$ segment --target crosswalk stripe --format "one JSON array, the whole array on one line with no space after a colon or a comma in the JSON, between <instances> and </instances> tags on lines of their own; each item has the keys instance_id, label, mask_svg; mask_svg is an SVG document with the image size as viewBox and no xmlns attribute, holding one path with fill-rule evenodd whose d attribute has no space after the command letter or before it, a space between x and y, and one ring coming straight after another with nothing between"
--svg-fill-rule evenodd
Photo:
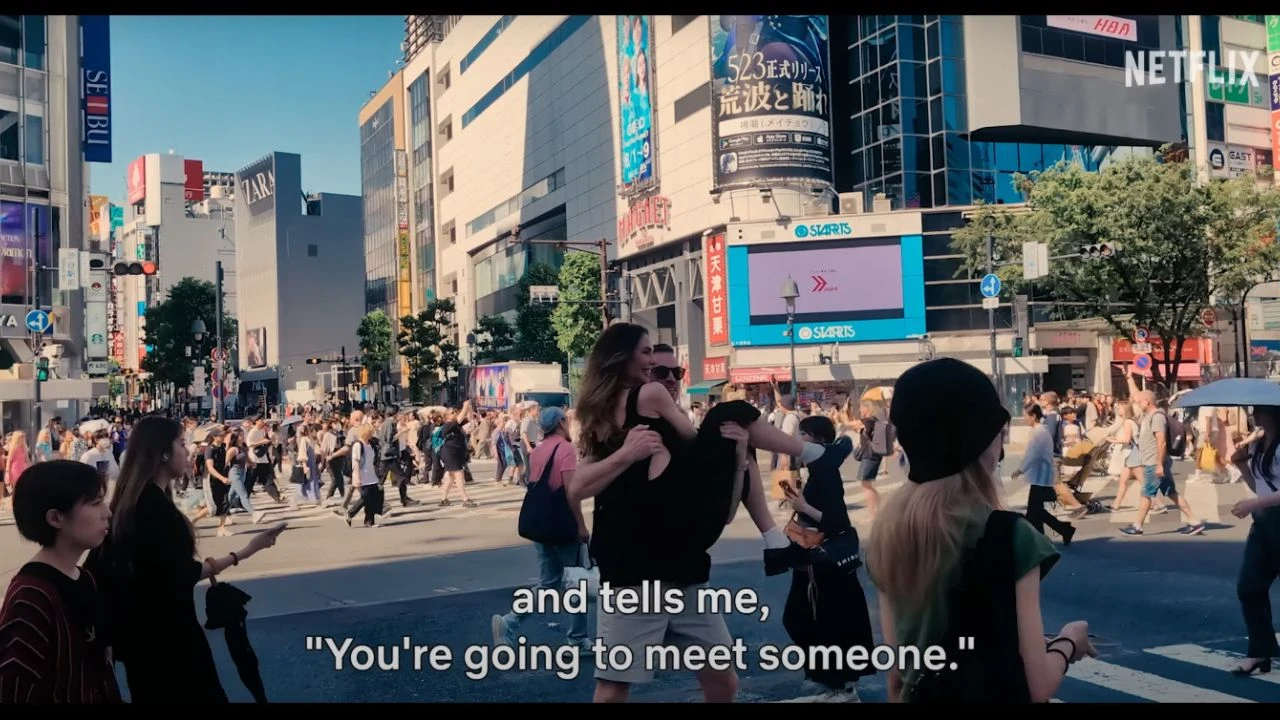
<instances>
[{"instance_id":1,"label":"crosswalk stripe","mask_svg":"<svg viewBox=\"0 0 1280 720\"><path fill-rule=\"evenodd\" d=\"M1069 677L1125 694L1161 703L1253 703L1254 701L1220 692L1172 680L1153 674L1089 658L1073 664Z\"/></svg>"},{"instance_id":2,"label":"crosswalk stripe","mask_svg":"<svg viewBox=\"0 0 1280 720\"><path fill-rule=\"evenodd\" d=\"M1244 660L1244 656L1226 651L1209 649L1199 645L1191 644L1179 644L1144 650L1146 653L1224 672L1230 672L1232 667ZM1252 675L1253 679L1280 685L1280 676L1268 674L1262 675Z\"/></svg>"}]
</instances>

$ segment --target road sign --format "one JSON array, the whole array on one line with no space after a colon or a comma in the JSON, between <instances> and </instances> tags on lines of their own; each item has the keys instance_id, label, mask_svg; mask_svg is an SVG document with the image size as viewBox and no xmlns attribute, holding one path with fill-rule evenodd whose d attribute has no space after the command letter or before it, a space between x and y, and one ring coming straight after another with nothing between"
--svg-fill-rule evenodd
<instances>
[{"instance_id":1,"label":"road sign","mask_svg":"<svg viewBox=\"0 0 1280 720\"><path fill-rule=\"evenodd\" d=\"M1151 367L1153 362L1151 356L1146 354L1139 354L1134 356L1133 364L1136 369L1144 371L1149 370Z\"/></svg>"},{"instance_id":2,"label":"road sign","mask_svg":"<svg viewBox=\"0 0 1280 720\"><path fill-rule=\"evenodd\" d=\"M1203 324L1207 327L1213 327L1216 323L1216 312L1211 308L1206 308L1201 313L1200 318Z\"/></svg>"},{"instance_id":3,"label":"road sign","mask_svg":"<svg viewBox=\"0 0 1280 720\"><path fill-rule=\"evenodd\" d=\"M218 347L212 349L210 356L213 361L217 362L225 358L226 351Z\"/></svg>"},{"instance_id":4,"label":"road sign","mask_svg":"<svg viewBox=\"0 0 1280 720\"><path fill-rule=\"evenodd\" d=\"M25 324L28 330L34 333L42 334L51 328L52 322L49 313L41 309L35 309L28 312L25 318Z\"/></svg>"},{"instance_id":5,"label":"road sign","mask_svg":"<svg viewBox=\"0 0 1280 720\"><path fill-rule=\"evenodd\" d=\"M1148 341L1150 335L1148 330L1144 327L1136 327L1133 332L1133 340L1138 343L1144 343Z\"/></svg>"},{"instance_id":6,"label":"road sign","mask_svg":"<svg viewBox=\"0 0 1280 720\"><path fill-rule=\"evenodd\" d=\"M87 371L90 376L100 377L109 375L109 362L105 360L90 360L87 364Z\"/></svg>"},{"instance_id":7,"label":"road sign","mask_svg":"<svg viewBox=\"0 0 1280 720\"><path fill-rule=\"evenodd\" d=\"M1136 342L1132 344L1132 352L1139 354L1148 354L1153 351L1153 347L1151 343L1147 342Z\"/></svg>"},{"instance_id":8,"label":"road sign","mask_svg":"<svg viewBox=\"0 0 1280 720\"><path fill-rule=\"evenodd\" d=\"M990 273L982 278L980 285L981 294L986 298L994 298L999 296L1002 285L1000 278L996 274Z\"/></svg>"},{"instance_id":9,"label":"road sign","mask_svg":"<svg viewBox=\"0 0 1280 720\"><path fill-rule=\"evenodd\" d=\"M982 306L984 310L995 310L999 308L1000 302L998 297L983 297Z\"/></svg>"}]
</instances>

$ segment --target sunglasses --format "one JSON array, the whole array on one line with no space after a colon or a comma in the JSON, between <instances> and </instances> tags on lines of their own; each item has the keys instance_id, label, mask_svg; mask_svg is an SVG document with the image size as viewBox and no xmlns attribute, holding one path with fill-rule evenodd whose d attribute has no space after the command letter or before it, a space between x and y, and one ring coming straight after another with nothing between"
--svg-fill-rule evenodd
<instances>
[{"instance_id":1,"label":"sunglasses","mask_svg":"<svg viewBox=\"0 0 1280 720\"><path fill-rule=\"evenodd\" d=\"M659 381L666 380L669 376L673 377L676 381L682 380L685 374L685 370L680 367L674 367L656 366L651 369L651 377Z\"/></svg>"}]
</instances>

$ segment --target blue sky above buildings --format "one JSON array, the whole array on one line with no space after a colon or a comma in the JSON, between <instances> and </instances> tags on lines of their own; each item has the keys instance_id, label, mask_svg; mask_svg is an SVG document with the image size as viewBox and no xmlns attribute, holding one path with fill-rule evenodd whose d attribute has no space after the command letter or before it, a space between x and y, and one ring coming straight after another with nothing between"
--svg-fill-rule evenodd
<instances>
[{"instance_id":1,"label":"blue sky above buildings","mask_svg":"<svg viewBox=\"0 0 1280 720\"><path fill-rule=\"evenodd\" d=\"M304 190L360 195L358 112L372 90L382 88L397 58L404 31L404 16L113 16L111 22L113 93L113 164L91 164L91 193L107 195L114 203L124 203L127 164L141 154L170 151L203 162L206 170L233 172L273 150L301 154Z\"/></svg>"}]
</instances>

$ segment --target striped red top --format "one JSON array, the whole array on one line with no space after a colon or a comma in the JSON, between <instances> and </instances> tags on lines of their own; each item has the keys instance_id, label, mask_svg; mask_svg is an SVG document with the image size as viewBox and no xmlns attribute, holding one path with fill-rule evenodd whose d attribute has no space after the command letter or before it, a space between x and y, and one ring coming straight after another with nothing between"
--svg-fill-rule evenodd
<instances>
[{"instance_id":1,"label":"striped red top","mask_svg":"<svg viewBox=\"0 0 1280 720\"><path fill-rule=\"evenodd\" d=\"M11 580L0 611L0 704L61 703L120 703L121 699L105 639L101 636L99 599L92 575L82 569L78 580L73 580L49 565L32 562L24 566Z\"/></svg>"}]
</instances>

